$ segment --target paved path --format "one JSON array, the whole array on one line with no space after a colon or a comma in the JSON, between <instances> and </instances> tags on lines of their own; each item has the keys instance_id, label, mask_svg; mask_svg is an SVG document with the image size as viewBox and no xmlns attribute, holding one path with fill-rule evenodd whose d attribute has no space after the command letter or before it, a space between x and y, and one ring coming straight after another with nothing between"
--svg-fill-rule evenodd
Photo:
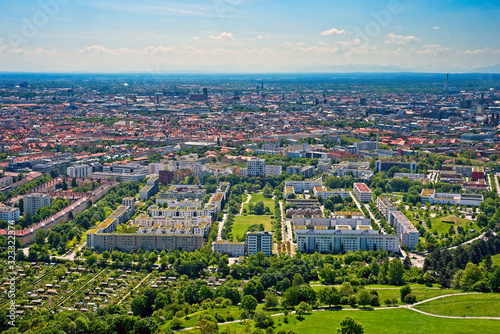
<instances>
[{"instance_id":1,"label":"paved path","mask_svg":"<svg viewBox=\"0 0 500 334\"><path fill-rule=\"evenodd\" d=\"M152 273L150 273L142 279L132 290L133 291L137 289ZM117 304L118 305L120 305L131 293L132 292L128 292Z\"/></svg>"},{"instance_id":2,"label":"paved path","mask_svg":"<svg viewBox=\"0 0 500 334\"><path fill-rule=\"evenodd\" d=\"M481 293L475 292L477 293L462 293L452 294L434 297L414 304L412 305L402 306L404 307L425 315L430 316L442 318L455 319L481 319L500 320L500 317L489 317L469 316L449 316L434 314L422 311L414 308L414 306L416 306L434 300L442 298L450 297L451 296L470 295L483 294Z\"/></svg>"},{"instance_id":3,"label":"paved path","mask_svg":"<svg viewBox=\"0 0 500 334\"><path fill-rule=\"evenodd\" d=\"M107 269L102 269L101 271L90 279L84 284L74 291L68 296L58 303L54 309L64 304L68 299L79 291L80 291L92 281L95 279L105 271Z\"/></svg>"},{"instance_id":4,"label":"paved path","mask_svg":"<svg viewBox=\"0 0 500 334\"><path fill-rule=\"evenodd\" d=\"M242 204L240 208L239 216L240 215L244 214L243 213L244 204L245 204L249 203L251 199L251 195L247 194L247 200L244 202Z\"/></svg>"},{"instance_id":5,"label":"paved path","mask_svg":"<svg viewBox=\"0 0 500 334\"><path fill-rule=\"evenodd\" d=\"M222 231L225 223L227 219L228 214L226 212L223 216L222 220L219 224L218 229L217 241L223 240L222 239Z\"/></svg>"}]
</instances>

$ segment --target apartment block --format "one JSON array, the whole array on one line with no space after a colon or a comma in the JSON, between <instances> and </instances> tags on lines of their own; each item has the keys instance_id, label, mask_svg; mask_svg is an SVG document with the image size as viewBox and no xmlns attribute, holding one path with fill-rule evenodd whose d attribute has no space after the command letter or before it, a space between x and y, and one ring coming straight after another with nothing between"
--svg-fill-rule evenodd
<instances>
[{"instance_id":1,"label":"apartment block","mask_svg":"<svg viewBox=\"0 0 500 334\"><path fill-rule=\"evenodd\" d=\"M399 241L397 235L380 234L379 231L372 230L371 226L363 225L357 226L355 230L346 225L338 225L331 229L325 226L316 226L312 228L305 226L294 226L295 237L297 244L297 250L301 252L326 252L330 253L363 250L383 249L389 252L399 252Z\"/></svg>"},{"instance_id":2,"label":"apartment block","mask_svg":"<svg viewBox=\"0 0 500 334\"><path fill-rule=\"evenodd\" d=\"M267 256L271 256L272 252L273 242L273 233L268 231L260 231L256 232L247 232L246 237L246 241L247 255L256 254L259 252L263 252Z\"/></svg>"},{"instance_id":3,"label":"apartment block","mask_svg":"<svg viewBox=\"0 0 500 334\"><path fill-rule=\"evenodd\" d=\"M410 249L414 249L419 240L419 232L403 213L399 211L391 211L389 218L389 223L395 230L400 240L401 247L407 247Z\"/></svg>"},{"instance_id":4,"label":"apartment block","mask_svg":"<svg viewBox=\"0 0 500 334\"><path fill-rule=\"evenodd\" d=\"M0 209L0 220L4 220L8 222L13 221L17 221L20 217L20 212L19 208L3 206L1 206Z\"/></svg>"},{"instance_id":5,"label":"apartment block","mask_svg":"<svg viewBox=\"0 0 500 334\"><path fill-rule=\"evenodd\" d=\"M446 193L440 193L435 191L435 189L422 189L421 196L422 204L430 203L431 204L444 204L455 205L475 206L479 206L483 202L484 198L482 194L468 194Z\"/></svg>"},{"instance_id":6,"label":"apartment block","mask_svg":"<svg viewBox=\"0 0 500 334\"><path fill-rule=\"evenodd\" d=\"M282 166L280 165L266 165L265 168L265 175L266 177L271 176L276 176L281 175L282 171Z\"/></svg>"},{"instance_id":7,"label":"apartment block","mask_svg":"<svg viewBox=\"0 0 500 334\"><path fill-rule=\"evenodd\" d=\"M265 176L266 174L266 168L265 159L254 158L256 159L247 160L247 175L250 176Z\"/></svg>"},{"instance_id":8,"label":"apartment block","mask_svg":"<svg viewBox=\"0 0 500 334\"><path fill-rule=\"evenodd\" d=\"M372 193L371 191L365 183L354 183L353 188L354 195L355 195L357 199L361 202L370 202L372 199Z\"/></svg>"},{"instance_id":9,"label":"apartment block","mask_svg":"<svg viewBox=\"0 0 500 334\"><path fill-rule=\"evenodd\" d=\"M35 215L38 209L49 205L51 200L50 195L46 194L37 193L33 193L25 196L23 198L24 212L25 214L30 213L32 216Z\"/></svg>"},{"instance_id":10,"label":"apartment block","mask_svg":"<svg viewBox=\"0 0 500 334\"><path fill-rule=\"evenodd\" d=\"M379 196L377 199L377 207L378 209L382 214L385 218L387 221L389 218L390 212L396 210L396 208L389 199L388 197L384 196Z\"/></svg>"},{"instance_id":11,"label":"apartment block","mask_svg":"<svg viewBox=\"0 0 500 334\"><path fill-rule=\"evenodd\" d=\"M212 243L212 248L214 252L217 252L223 254L228 254L229 256L236 257L244 256L245 254L245 242L238 242L220 241L216 241Z\"/></svg>"},{"instance_id":12,"label":"apartment block","mask_svg":"<svg viewBox=\"0 0 500 334\"><path fill-rule=\"evenodd\" d=\"M90 178L92 174L92 170L91 166L87 165L78 165L76 166L72 166L67 168L67 173L69 177L76 178Z\"/></svg>"}]
</instances>

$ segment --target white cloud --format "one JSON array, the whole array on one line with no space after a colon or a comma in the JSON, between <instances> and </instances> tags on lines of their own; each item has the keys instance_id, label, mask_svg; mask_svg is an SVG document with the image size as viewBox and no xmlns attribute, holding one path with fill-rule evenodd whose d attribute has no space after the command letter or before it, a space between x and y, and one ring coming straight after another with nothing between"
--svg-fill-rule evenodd
<instances>
[{"instance_id":1,"label":"white cloud","mask_svg":"<svg viewBox=\"0 0 500 334\"><path fill-rule=\"evenodd\" d=\"M346 31L343 29L340 30L335 28L332 28L332 29L321 32L320 35L324 36L335 35L342 35L346 34Z\"/></svg>"},{"instance_id":2,"label":"white cloud","mask_svg":"<svg viewBox=\"0 0 500 334\"><path fill-rule=\"evenodd\" d=\"M424 45L425 49L416 51L417 54L422 55L430 56L434 56L445 53L448 53L452 51L451 48L444 47L436 44L426 44L428 45Z\"/></svg>"},{"instance_id":3,"label":"white cloud","mask_svg":"<svg viewBox=\"0 0 500 334\"><path fill-rule=\"evenodd\" d=\"M233 40L234 38L233 33L223 32L216 36L214 35L210 35L209 37L210 39L227 40Z\"/></svg>"},{"instance_id":4,"label":"white cloud","mask_svg":"<svg viewBox=\"0 0 500 334\"><path fill-rule=\"evenodd\" d=\"M149 47L145 48L146 53L153 54L153 55L162 54L166 54L175 52L175 48L173 47L166 47L161 46L157 47Z\"/></svg>"},{"instance_id":5,"label":"white cloud","mask_svg":"<svg viewBox=\"0 0 500 334\"><path fill-rule=\"evenodd\" d=\"M101 45L93 45L84 48L78 51L80 53L86 54L101 55L110 55L114 56L128 54L126 55L137 54L137 50L131 49L130 48L112 49L107 48Z\"/></svg>"},{"instance_id":6,"label":"white cloud","mask_svg":"<svg viewBox=\"0 0 500 334\"><path fill-rule=\"evenodd\" d=\"M257 39L260 40L264 39L264 36L263 35L259 35L258 34Z\"/></svg>"},{"instance_id":7,"label":"white cloud","mask_svg":"<svg viewBox=\"0 0 500 334\"><path fill-rule=\"evenodd\" d=\"M410 35L409 36L397 35L393 33L391 33L386 36L389 39L384 42L387 44L399 44L416 43L420 42L420 40L414 36Z\"/></svg>"},{"instance_id":8,"label":"white cloud","mask_svg":"<svg viewBox=\"0 0 500 334\"><path fill-rule=\"evenodd\" d=\"M485 47L487 48L472 50L467 50L463 53L466 55L471 56L489 55L497 57L500 55L500 49L494 49L490 47Z\"/></svg>"},{"instance_id":9,"label":"white cloud","mask_svg":"<svg viewBox=\"0 0 500 334\"><path fill-rule=\"evenodd\" d=\"M441 28L439 26L435 26L434 28L433 26L433 30L438 30Z\"/></svg>"}]
</instances>

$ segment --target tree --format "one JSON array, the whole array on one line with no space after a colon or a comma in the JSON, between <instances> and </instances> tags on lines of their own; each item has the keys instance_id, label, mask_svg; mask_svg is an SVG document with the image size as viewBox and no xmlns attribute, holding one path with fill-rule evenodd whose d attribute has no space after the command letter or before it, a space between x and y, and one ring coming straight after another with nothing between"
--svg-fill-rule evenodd
<instances>
[{"instance_id":1,"label":"tree","mask_svg":"<svg viewBox=\"0 0 500 334\"><path fill-rule=\"evenodd\" d=\"M183 324L183 320L175 316L174 316L171 322L171 326L173 329L177 329L182 328Z\"/></svg>"},{"instance_id":2,"label":"tree","mask_svg":"<svg viewBox=\"0 0 500 334\"><path fill-rule=\"evenodd\" d=\"M142 296L138 296L133 299L131 305L131 309L132 313L136 316L145 317L146 315L147 304L148 298L144 295L140 295Z\"/></svg>"},{"instance_id":3,"label":"tree","mask_svg":"<svg viewBox=\"0 0 500 334\"><path fill-rule=\"evenodd\" d=\"M411 289L410 285L406 285L402 287L401 286L400 292L401 302L405 302L405 299L407 295L411 294Z\"/></svg>"},{"instance_id":4,"label":"tree","mask_svg":"<svg viewBox=\"0 0 500 334\"><path fill-rule=\"evenodd\" d=\"M388 271L389 283L392 285L399 285L404 283L403 276L404 272L404 268L400 260L395 258L389 262Z\"/></svg>"},{"instance_id":5,"label":"tree","mask_svg":"<svg viewBox=\"0 0 500 334\"><path fill-rule=\"evenodd\" d=\"M304 284L304 280L301 274L299 273L295 273L293 279L293 286L299 286L303 284Z\"/></svg>"},{"instance_id":6,"label":"tree","mask_svg":"<svg viewBox=\"0 0 500 334\"><path fill-rule=\"evenodd\" d=\"M249 313L254 311L256 308L258 304L257 299L254 297L250 295L247 295L243 297L240 304L240 308L241 308L249 312Z\"/></svg>"},{"instance_id":7,"label":"tree","mask_svg":"<svg viewBox=\"0 0 500 334\"><path fill-rule=\"evenodd\" d=\"M270 185L268 183L263 189L263 194L264 196L270 198L268 197L272 197L272 189Z\"/></svg>"},{"instance_id":8,"label":"tree","mask_svg":"<svg viewBox=\"0 0 500 334\"><path fill-rule=\"evenodd\" d=\"M326 288L319 290L319 299L322 304L327 304L330 308L331 306L332 305L336 305L340 304L340 295L335 287L326 287Z\"/></svg>"},{"instance_id":9,"label":"tree","mask_svg":"<svg viewBox=\"0 0 500 334\"><path fill-rule=\"evenodd\" d=\"M343 297L348 297L353 293L353 289L350 283L348 282L344 282L340 287L340 295Z\"/></svg>"},{"instance_id":10,"label":"tree","mask_svg":"<svg viewBox=\"0 0 500 334\"><path fill-rule=\"evenodd\" d=\"M305 302L301 302L298 306L295 307L296 311L297 314L299 318L302 318L302 315L312 311L312 306Z\"/></svg>"},{"instance_id":11,"label":"tree","mask_svg":"<svg viewBox=\"0 0 500 334\"><path fill-rule=\"evenodd\" d=\"M35 235L35 243L38 245L42 246L45 244L45 240L46 234L44 229L40 228L41 229L36 230Z\"/></svg>"},{"instance_id":12,"label":"tree","mask_svg":"<svg viewBox=\"0 0 500 334\"><path fill-rule=\"evenodd\" d=\"M254 211L255 215L263 215L265 211L264 207L264 203L261 201L260 201L256 203L254 207Z\"/></svg>"},{"instance_id":13,"label":"tree","mask_svg":"<svg viewBox=\"0 0 500 334\"><path fill-rule=\"evenodd\" d=\"M279 302L278 297L276 294L272 293L267 293L265 296L265 307L268 308L273 308L277 306L278 306Z\"/></svg>"},{"instance_id":14,"label":"tree","mask_svg":"<svg viewBox=\"0 0 500 334\"><path fill-rule=\"evenodd\" d=\"M202 334L214 334L218 333L218 324L215 322L210 321L205 319L199 321L195 324L197 329L201 331L199 332Z\"/></svg>"},{"instance_id":15,"label":"tree","mask_svg":"<svg viewBox=\"0 0 500 334\"><path fill-rule=\"evenodd\" d=\"M371 303L371 296L369 292L367 290L363 289L358 293L358 303L364 307L369 304Z\"/></svg>"},{"instance_id":16,"label":"tree","mask_svg":"<svg viewBox=\"0 0 500 334\"><path fill-rule=\"evenodd\" d=\"M274 325L274 321L272 317L268 314L265 312L261 310L260 310L255 313L255 314L253 318L256 327L263 328L268 328L273 326Z\"/></svg>"},{"instance_id":17,"label":"tree","mask_svg":"<svg viewBox=\"0 0 500 334\"><path fill-rule=\"evenodd\" d=\"M469 262L466 266L465 270L464 270L460 279L460 286L464 289L470 290L475 283L482 280L483 279L483 275L479 267L475 264Z\"/></svg>"},{"instance_id":18,"label":"tree","mask_svg":"<svg viewBox=\"0 0 500 334\"><path fill-rule=\"evenodd\" d=\"M340 324L341 328L338 328L337 331L338 334L363 334L364 332L364 328L362 324L354 319L350 317L345 317L341 322Z\"/></svg>"},{"instance_id":19,"label":"tree","mask_svg":"<svg viewBox=\"0 0 500 334\"><path fill-rule=\"evenodd\" d=\"M207 299L213 299L213 293L211 289L206 285L203 285L199 290L198 295L199 293L199 300L202 301L206 300Z\"/></svg>"}]
</instances>

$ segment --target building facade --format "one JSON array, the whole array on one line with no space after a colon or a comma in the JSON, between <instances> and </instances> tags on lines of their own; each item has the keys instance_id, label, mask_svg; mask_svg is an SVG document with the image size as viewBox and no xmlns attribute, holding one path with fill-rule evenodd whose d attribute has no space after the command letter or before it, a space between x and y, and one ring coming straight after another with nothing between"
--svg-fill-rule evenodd
<instances>
[{"instance_id":1,"label":"building facade","mask_svg":"<svg viewBox=\"0 0 500 334\"><path fill-rule=\"evenodd\" d=\"M354 195L355 195L357 199L361 202L370 202L372 199L372 193L371 191L365 183L354 183L353 188Z\"/></svg>"},{"instance_id":2,"label":"building facade","mask_svg":"<svg viewBox=\"0 0 500 334\"><path fill-rule=\"evenodd\" d=\"M273 242L273 233L268 231L260 231L256 232L247 232L246 237L246 247L247 255L256 254L259 252L263 252L267 256L271 256L272 252Z\"/></svg>"},{"instance_id":3,"label":"building facade","mask_svg":"<svg viewBox=\"0 0 500 334\"><path fill-rule=\"evenodd\" d=\"M32 216L35 215L38 209L49 205L51 200L50 195L46 194L36 193L32 193L34 194L30 194L23 197L24 213L30 213Z\"/></svg>"}]
</instances>

